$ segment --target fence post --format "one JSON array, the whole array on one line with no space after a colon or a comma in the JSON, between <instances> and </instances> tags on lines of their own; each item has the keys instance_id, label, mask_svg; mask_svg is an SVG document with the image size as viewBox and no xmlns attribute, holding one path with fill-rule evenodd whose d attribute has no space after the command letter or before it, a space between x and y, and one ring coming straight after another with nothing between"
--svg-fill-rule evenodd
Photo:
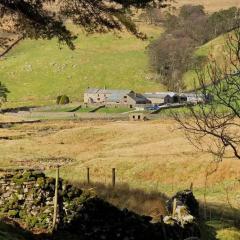
<instances>
[{"instance_id":1,"label":"fence post","mask_svg":"<svg viewBox=\"0 0 240 240\"><path fill-rule=\"evenodd\" d=\"M90 168L88 166L87 171L87 183L90 184Z\"/></svg>"},{"instance_id":2,"label":"fence post","mask_svg":"<svg viewBox=\"0 0 240 240\"><path fill-rule=\"evenodd\" d=\"M190 185L190 189L193 193L193 182L192 181Z\"/></svg>"},{"instance_id":3,"label":"fence post","mask_svg":"<svg viewBox=\"0 0 240 240\"><path fill-rule=\"evenodd\" d=\"M115 187L116 181L116 172L115 168L112 168L112 187Z\"/></svg>"},{"instance_id":4,"label":"fence post","mask_svg":"<svg viewBox=\"0 0 240 240\"><path fill-rule=\"evenodd\" d=\"M55 187L54 205L53 223L52 231L53 230L55 230L56 226L57 215L58 209L58 193L59 177L59 166L57 166L56 172Z\"/></svg>"},{"instance_id":5,"label":"fence post","mask_svg":"<svg viewBox=\"0 0 240 240\"><path fill-rule=\"evenodd\" d=\"M177 205L177 199L175 198L174 197L173 204L172 217L174 217Z\"/></svg>"}]
</instances>

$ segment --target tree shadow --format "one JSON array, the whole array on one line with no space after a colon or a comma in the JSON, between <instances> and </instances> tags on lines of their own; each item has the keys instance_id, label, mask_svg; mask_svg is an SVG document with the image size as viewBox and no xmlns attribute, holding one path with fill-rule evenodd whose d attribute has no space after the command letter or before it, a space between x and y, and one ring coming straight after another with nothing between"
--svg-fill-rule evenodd
<instances>
[{"instance_id":1,"label":"tree shadow","mask_svg":"<svg viewBox=\"0 0 240 240\"><path fill-rule=\"evenodd\" d=\"M200 205L200 219L201 217L200 226L202 236L202 239L206 239L213 240L217 239L217 231L220 230L235 228L240 230L240 209L234 209L229 206L227 206L223 204L222 204L211 203L207 204L206 216L204 216L203 211L204 213L203 205Z\"/></svg>"}]
</instances>

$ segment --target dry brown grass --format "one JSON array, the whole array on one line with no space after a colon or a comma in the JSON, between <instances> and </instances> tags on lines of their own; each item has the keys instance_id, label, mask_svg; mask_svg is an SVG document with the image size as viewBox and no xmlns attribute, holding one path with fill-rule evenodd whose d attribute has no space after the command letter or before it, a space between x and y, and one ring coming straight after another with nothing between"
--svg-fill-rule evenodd
<instances>
[{"instance_id":1,"label":"dry brown grass","mask_svg":"<svg viewBox=\"0 0 240 240\"><path fill-rule=\"evenodd\" d=\"M82 181L86 180L86 167L90 167L91 179L94 182L100 182L106 184L111 183L111 170L114 166L117 170L117 183L128 183L131 187L144 189L148 191L154 190L170 194L178 190L189 187L190 183L194 183L195 192L199 198L202 198L205 180L204 179L206 168L212 159L211 155L196 150L185 138L183 133L177 129L175 122L171 120L159 120L148 122L138 122L138 123L119 121L120 122L86 121L82 122L66 121L53 121L31 124L19 125L9 129L0 129L0 137L10 136L12 140L0 140L0 165L6 167L40 167L46 169L49 174L53 174L53 170L47 166L54 166L59 162L63 165L61 169L61 176L70 180L77 181ZM232 200L240 191L240 186L239 182L235 181L239 177L240 167L240 162L234 159L227 159L221 163L217 172L208 178L208 200L214 202L226 202L225 188L228 186Z\"/></svg>"},{"instance_id":2,"label":"dry brown grass","mask_svg":"<svg viewBox=\"0 0 240 240\"><path fill-rule=\"evenodd\" d=\"M178 7L179 7L186 4L198 5L202 5L205 7L206 11L211 12L217 11L221 9L226 9L234 6L239 7L240 7L240 1L238 0L217 0L219 1L213 0L177 0L175 5Z\"/></svg>"},{"instance_id":3,"label":"dry brown grass","mask_svg":"<svg viewBox=\"0 0 240 240\"><path fill-rule=\"evenodd\" d=\"M128 184L124 184L118 185L114 188L109 185L106 185L99 183L88 184L75 182L74 184L79 187L83 189L85 188L89 189L93 189L99 197L105 200L122 209L126 208L137 213L141 215L145 215L153 217L154 220L159 220L161 215L165 215L167 214L166 210L165 203L167 199L165 195L161 193L157 192L153 192L147 193L142 190L138 189L131 189Z\"/></svg>"}]
</instances>

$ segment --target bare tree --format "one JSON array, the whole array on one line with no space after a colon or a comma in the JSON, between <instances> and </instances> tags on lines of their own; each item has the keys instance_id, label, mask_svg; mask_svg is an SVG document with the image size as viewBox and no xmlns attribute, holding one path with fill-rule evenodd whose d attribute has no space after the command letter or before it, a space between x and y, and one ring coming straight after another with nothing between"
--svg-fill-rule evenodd
<instances>
[{"instance_id":1,"label":"bare tree","mask_svg":"<svg viewBox=\"0 0 240 240\"><path fill-rule=\"evenodd\" d=\"M202 95L207 102L207 104L201 104L197 106L189 106L181 113L173 113L174 117L181 127L185 132L187 137L196 147L214 154L220 161L224 157L233 157L240 160L240 24L233 32L229 33L226 42L226 52L224 60L224 64L220 64L216 59L210 61L206 70L197 71L199 84L200 84ZM200 93L196 91L196 96ZM212 99L208 99L210 95Z\"/></svg>"}]
</instances>

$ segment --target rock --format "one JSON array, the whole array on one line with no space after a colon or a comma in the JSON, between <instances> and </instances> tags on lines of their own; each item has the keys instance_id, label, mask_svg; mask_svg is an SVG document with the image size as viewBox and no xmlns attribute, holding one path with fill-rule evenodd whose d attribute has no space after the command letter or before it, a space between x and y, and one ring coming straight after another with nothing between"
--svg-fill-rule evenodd
<instances>
[{"instance_id":1,"label":"rock","mask_svg":"<svg viewBox=\"0 0 240 240\"><path fill-rule=\"evenodd\" d=\"M173 202L175 198L177 201L177 206L183 206L187 207L188 210L190 214L194 216L194 217L198 217L199 215L199 205L193 194L191 190L185 190L177 193L168 201L167 202L167 208L169 213L172 214L173 206Z\"/></svg>"},{"instance_id":2,"label":"rock","mask_svg":"<svg viewBox=\"0 0 240 240\"><path fill-rule=\"evenodd\" d=\"M18 194L17 196L19 200L23 200L24 199L24 195L22 194Z\"/></svg>"},{"instance_id":3,"label":"rock","mask_svg":"<svg viewBox=\"0 0 240 240\"><path fill-rule=\"evenodd\" d=\"M7 198L11 196L11 192L8 191L2 194L3 199L4 198Z\"/></svg>"}]
</instances>

